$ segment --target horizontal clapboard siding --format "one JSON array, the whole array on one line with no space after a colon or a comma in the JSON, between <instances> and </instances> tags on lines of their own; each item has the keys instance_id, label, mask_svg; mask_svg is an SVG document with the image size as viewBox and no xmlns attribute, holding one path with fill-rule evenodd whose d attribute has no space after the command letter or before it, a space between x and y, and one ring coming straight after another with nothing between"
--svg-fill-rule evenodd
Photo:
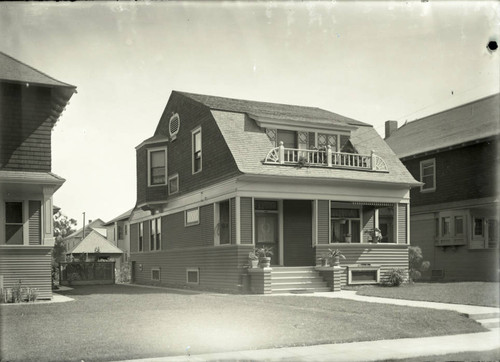
<instances>
[{"instance_id":1,"label":"horizontal clapboard siding","mask_svg":"<svg viewBox=\"0 0 500 362\"><path fill-rule=\"evenodd\" d=\"M36 201L30 200L29 203L29 245L41 245L41 201Z\"/></svg>"},{"instance_id":2,"label":"horizontal clapboard siding","mask_svg":"<svg viewBox=\"0 0 500 362\"><path fill-rule=\"evenodd\" d=\"M407 205L405 204L398 204L398 243L401 244L405 244L407 241Z\"/></svg>"},{"instance_id":3,"label":"horizontal clapboard siding","mask_svg":"<svg viewBox=\"0 0 500 362\"><path fill-rule=\"evenodd\" d=\"M134 269L135 283L140 284L179 286L186 286L186 268L199 268L199 285L195 286L201 289L207 289L234 292L241 291L243 266L248 263L248 254L253 246L233 245L215 247L182 248L159 252L147 253L131 253L131 259L134 263ZM151 272L152 268L160 268L160 282L151 280Z\"/></svg>"},{"instance_id":4,"label":"horizontal clapboard siding","mask_svg":"<svg viewBox=\"0 0 500 362\"><path fill-rule=\"evenodd\" d=\"M318 200L318 228L317 230L318 244L329 244L330 216L330 212L329 210L330 206L330 202L327 200Z\"/></svg>"},{"instance_id":5,"label":"horizontal clapboard siding","mask_svg":"<svg viewBox=\"0 0 500 362\"><path fill-rule=\"evenodd\" d=\"M44 247L31 247L26 246L16 248L0 247L0 273L3 277L4 287L13 287L20 279L23 287L38 288L39 292L39 299L52 299L51 280L51 252L52 248Z\"/></svg>"},{"instance_id":6,"label":"horizontal clapboard siding","mask_svg":"<svg viewBox=\"0 0 500 362\"><path fill-rule=\"evenodd\" d=\"M241 244L253 244L253 236L252 238L253 231L252 227L253 223L252 204L252 198L248 197L242 197L240 200L240 225Z\"/></svg>"},{"instance_id":7,"label":"horizontal clapboard siding","mask_svg":"<svg viewBox=\"0 0 500 362\"><path fill-rule=\"evenodd\" d=\"M408 266L408 246L403 244L398 245L392 244L388 245L380 244L347 244L343 245L336 244L332 245L318 245L316 248L316 254L318 258L327 253L328 248L335 249L339 249L346 259L340 259L341 265L352 264L361 264L363 263L381 265L381 271L380 275L381 281L384 281L387 277L388 272L392 269L403 269L407 274Z\"/></svg>"}]
</instances>

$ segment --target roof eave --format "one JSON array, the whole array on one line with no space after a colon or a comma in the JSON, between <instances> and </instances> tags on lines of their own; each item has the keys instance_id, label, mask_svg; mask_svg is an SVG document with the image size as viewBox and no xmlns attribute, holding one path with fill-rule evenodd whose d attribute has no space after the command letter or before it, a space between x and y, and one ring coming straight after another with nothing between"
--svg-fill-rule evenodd
<instances>
[{"instance_id":1,"label":"roof eave","mask_svg":"<svg viewBox=\"0 0 500 362\"><path fill-rule=\"evenodd\" d=\"M357 129L357 127L351 125L345 124L334 123L328 124L321 122L316 121L313 119L309 121L305 125L302 121L287 119L280 119L278 118L261 116L253 114L248 114L249 117L255 120L258 126L262 128L274 128L285 129L289 128L298 129L302 129L309 132L312 127L318 130L333 131L342 131L349 132Z\"/></svg>"}]
</instances>

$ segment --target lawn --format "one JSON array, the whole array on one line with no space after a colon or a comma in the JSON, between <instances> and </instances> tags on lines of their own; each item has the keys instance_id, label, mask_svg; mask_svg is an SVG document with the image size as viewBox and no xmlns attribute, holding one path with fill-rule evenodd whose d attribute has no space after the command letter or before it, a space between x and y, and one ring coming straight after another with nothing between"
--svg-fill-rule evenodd
<instances>
[{"instance_id":1,"label":"lawn","mask_svg":"<svg viewBox=\"0 0 500 362\"><path fill-rule=\"evenodd\" d=\"M399 287L367 286L362 286L354 288L361 295L401 299L418 300L437 302L494 307L499 307L499 283L491 282L456 282L454 283L423 283L405 284Z\"/></svg>"},{"instance_id":2,"label":"lawn","mask_svg":"<svg viewBox=\"0 0 500 362\"><path fill-rule=\"evenodd\" d=\"M1 360L97 361L182 355L188 352L194 354L240 350L386 339L480 332L486 330L477 323L454 312L357 302L339 299L315 298L296 296L276 296L272 297L216 294L197 294L119 285L111 286L80 286L73 290L62 293L76 300L65 303L1 306Z\"/></svg>"},{"instance_id":3,"label":"lawn","mask_svg":"<svg viewBox=\"0 0 500 362\"><path fill-rule=\"evenodd\" d=\"M430 361L437 362L460 361L500 361L500 348L488 351L465 352L455 353L442 355L426 356L419 357L415 358L403 359L393 360L399 362L425 362Z\"/></svg>"}]
</instances>

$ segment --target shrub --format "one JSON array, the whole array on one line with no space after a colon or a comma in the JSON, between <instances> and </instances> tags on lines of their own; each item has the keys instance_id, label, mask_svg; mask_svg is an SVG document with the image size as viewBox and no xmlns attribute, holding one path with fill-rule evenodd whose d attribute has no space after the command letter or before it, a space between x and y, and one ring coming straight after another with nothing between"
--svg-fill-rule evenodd
<instances>
[{"instance_id":1,"label":"shrub","mask_svg":"<svg viewBox=\"0 0 500 362\"><path fill-rule=\"evenodd\" d=\"M16 303L20 303L22 301L24 288L23 289L21 280L19 280L12 289L12 302Z\"/></svg>"},{"instance_id":2,"label":"shrub","mask_svg":"<svg viewBox=\"0 0 500 362\"><path fill-rule=\"evenodd\" d=\"M38 289L36 288L27 288L27 298L28 302L34 302L37 300L38 296Z\"/></svg>"},{"instance_id":3,"label":"shrub","mask_svg":"<svg viewBox=\"0 0 500 362\"><path fill-rule=\"evenodd\" d=\"M428 270L430 266L430 261L423 261L423 255L420 247L416 246L410 246L408 250L409 266L409 279L413 282L421 277L421 272Z\"/></svg>"},{"instance_id":4,"label":"shrub","mask_svg":"<svg viewBox=\"0 0 500 362\"><path fill-rule=\"evenodd\" d=\"M402 269L391 269L387 278L387 279L384 284L388 286L392 286L392 287L396 286L400 286L405 280L405 271Z\"/></svg>"},{"instance_id":5,"label":"shrub","mask_svg":"<svg viewBox=\"0 0 500 362\"><path fill-rule=\"evenodd\" d=\"M126 262L120 266L120 269L118 273L117 280L118 283L128 283L131 281L130 264Z\"/></svg>"}]
</instances>

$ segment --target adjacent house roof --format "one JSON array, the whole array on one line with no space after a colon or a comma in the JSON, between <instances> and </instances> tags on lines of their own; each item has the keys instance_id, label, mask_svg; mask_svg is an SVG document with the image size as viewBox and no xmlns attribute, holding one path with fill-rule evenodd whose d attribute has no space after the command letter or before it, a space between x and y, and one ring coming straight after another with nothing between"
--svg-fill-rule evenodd
<instances>
[{"instance_id":1,"label":"adjacent house roof","mask_svg":"<svg viewBox=\"0 0 500 362\"><path fill-rule=\"evenodd\" d=\"M95 230L93 230L77 245L70 251L66 254L76 254L87 253L89 254L96 253L96 248L100 254L123 254L122 250L118 248L109 241Z\"/></svg>"},{"instance_id":2,"label":"adjacent house roof","mask_svg":"<svg viewBox=\"0 0 500 362\"><path fill-rule=\"evenodd\" d=\"M359 181L402 184L411 186L420 184L411 175L391 149L373 128L372 126L334 113L317 108L260 102L240 100L195 94L174 91L174 92L203 104L209 108L231 152L240 171L245 174L264 176L283 176L296 178ZM299 120L306 127L313 123L317 125L318 119L324 122L352 125L351 142L360 154L370 154L373 150L377 156L384 158L390 172L375 172L334 168L281 166L264 164L263 161L268 153L275 147L262 128L258 127L257 123L254 118L255 115L264 117L268 116Z\"/></svg>"},{"instance_id":3,"label":"adjacent house roof","mask_svg":"<svg viewBox=\"0 0 500 362\"><path fill-rule=\"evenodd\" d=\"M88 234L96 228L101 228L104 224L104 222L99 218L94 220L85 226L86 235L87 234ZM83 227L82 227L65 238L66 239L83 236Z\"/></svg>"},{"instance_id":4,"label":"adjacent house roof","mask_svg":"<svg viewBox=\"0 0 500 362\"><path fill-rule=\"evenodd\" d=\"M0 51L0 79L15 82L29 83L53 86L75 88L75 86L59 81L36 69L4 53Z\"/></svg>"},{"instance_id":5,"label":"adjacent house roof","mask_svg":"<svg viewBox=\"0 0 500 362\"><path fill-rule=\"evenodd\" d=\"M134 209L133 207L132 209L128 210L104 224L104 226L107 226L119 221L128 220L130 217Z\"/></svg>"},{"instance_id":6,"label":"adjacent house roof","mask_svg":"<svg viewBox=\"0 0 500 362\"><path fill-rule=\"evenodd\" d=\"M398 156L402 158L453 146L459 145L473 141L499 135L500 105L500 94L496 94L481 99L407 123L392 133L386 141Z\"/></svg>"}]
</instances>

